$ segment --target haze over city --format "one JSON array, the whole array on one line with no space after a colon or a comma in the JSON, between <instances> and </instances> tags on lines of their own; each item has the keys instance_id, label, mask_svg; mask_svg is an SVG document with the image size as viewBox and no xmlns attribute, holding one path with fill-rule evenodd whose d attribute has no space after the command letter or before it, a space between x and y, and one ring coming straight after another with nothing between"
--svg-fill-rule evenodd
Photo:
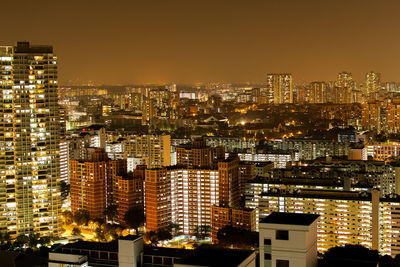
<instances>
[{"instance_id":1,"label":"haze over city","mask_svg":"<svg viewBox=\"0 0 400 267\"><path fill-rule=\"evenodd\" d=\"M2 44L13 44L17 40L28 40L32 43L53 44L61 60L59 70L60 84L67 84L71 81L94 81L105 84L174 83L186 83L218 81L233 82L264 82L266 73L292 72L295 83L322 80L334 80L339 71L351 71L356 80L363 80L368 71L379 71L385 81L398 81L400 64L400 38L396 31L399 27L398 12L400 1L386 1L381 6L374 1L266 1L76 1L21 0L2 2L2 19L13 26L3 28Z\"/></svg>"}]
</instances>

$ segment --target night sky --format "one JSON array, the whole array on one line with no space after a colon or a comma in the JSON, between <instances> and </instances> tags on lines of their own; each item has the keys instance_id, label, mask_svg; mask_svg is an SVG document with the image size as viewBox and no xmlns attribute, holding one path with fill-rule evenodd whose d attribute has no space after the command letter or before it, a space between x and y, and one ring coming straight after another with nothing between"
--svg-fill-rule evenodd
<instances>
[{"instance_id":1,"label":"night sky","mask_svg":"<svg viewBox=\"0 0 400 267\"><path fill-rule=\"evenodd\" d=\"M140 1L42 0L11 0L1 2L2 45L10 45L19 40L26 40L32 43L53 45L59 58L59 79L62 84L72 80L92 80L108 84L159 83L168 82L185 83L214 81L237 82L263 82L268 72L291 72L296 82L336 79L337 71L351 71L356 79L363 81L365 73L371 70L382 73L382 81L400 81L400 1L352 1L348 0L316 1L306 0L244 1L193 0L179 1L168 0L158 1L144 0Z\"/></svg>"}]
</instances>

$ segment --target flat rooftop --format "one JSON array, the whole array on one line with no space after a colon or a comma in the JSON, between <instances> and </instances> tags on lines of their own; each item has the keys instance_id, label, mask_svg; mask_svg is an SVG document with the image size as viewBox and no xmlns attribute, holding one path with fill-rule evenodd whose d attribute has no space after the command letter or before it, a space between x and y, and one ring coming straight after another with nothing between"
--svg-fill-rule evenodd
<instances>
[{"instance_id":1,"label":"flat rooftop","mask_svg":"<svg viewBox=\"0 0 400 267\"><path fill-rule=\"evenodd\" d=\"M137 239L141 238L141 236L135 235L126 235L128 236L120 237L118 238L121 240L128 240L133 241Z\"/></svg>"},{"instance_id":2,"label":"flat rooftop","mask_svg":"<svg viewBox=\"0 0 400 267\"><path fill-rule=\"evenodd\" d=\"M254 251L243 250L225 249L217 249L201 248L197 248L191 255L184 259L179 261L178 264L190 265L197 266L207 266L212 267L223 266L227 267L240 265L243 261L251 255Z\"/></svg>"},{"instance_id":3,"label":"flat rooftop","mask_svg":"<svg viewBox=\"0 0 400 267\"><path fill-rule=\"evenodd\" d=\"M67 252L70 250L92 250L101 251L114 252L118 252L118 242L119 241L115 240L107 243L98 242L84 241L79 241L74 243L70 243L63 246L61 249L62 252Z\"/></svg>"},{"instance_id":4,"label":"flat rooftop","mask_svg":"<svg viewBox=\"0 0 400 267\"><path fill-rule=\"evenodd\" d=\"M296 213L274 212L273 211L270 215L263 219L262 219L260 223L277 224L299 225L310 225L320 216L314 214Z\"/></svg>"},{"instance_id":5,"label":"flat rooftop","mask_svg":"<svg viewBox=\"0 0 400 267\"><path fill-rule=\"evenodd\" d=\"M176 248L154 247L145 245L144 248L144 255L147 256L162 256L178 258L182 258L186 256L191 253L192 253L192 250L177 248Z\"/></svg>"}]
</instances>

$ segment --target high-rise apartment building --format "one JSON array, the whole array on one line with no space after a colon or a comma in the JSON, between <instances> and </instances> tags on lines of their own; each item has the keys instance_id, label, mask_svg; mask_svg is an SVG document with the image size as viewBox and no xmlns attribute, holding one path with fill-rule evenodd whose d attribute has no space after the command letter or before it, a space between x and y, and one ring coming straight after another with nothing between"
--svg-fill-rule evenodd
<instances>
[{"instance_id":1,"label":"high-rise apartment building","mask_svg":"<svg viewBox=\"0 0 400 267\"><path fill-rule=\"evenodd\" d=\"M368 100L366 104L361 104L362 108L361 125L364 129L373 130L377 131L379 134L385 127L386 129L387 124L383 122L385 122L385 116L386 112L385 111L384 104L382 101L374 100Z\"/></svg>"},{"instance_id":2,"label":"high-rise apartment building","mask_svg":"<svg viewBox=\"0 0 400 267\"><path fill-rule=\"evenodd\" d=\"M392 100L390 104L388 104L387 111L387 128L388 132L393 133L399 133L400 131L400 99L397 98Z\"/></svg>"},{"instance_id":3,"label":"high-rise apartment building","mask_svg":"<svg viewBox=\"0 0 400 267\"><path fill-rule=\"evenodd\" d=\"M168 223L175 223L179 225L183 234L187 235L192 234L197 226L204 225L211 226L211 207L217 204L219 199L218 190L218 171L207 169L184 169L177 167L171 167L167 168L146 170L145 187L146 223L147 232L168 226Z\"/></svg>"},{"instance_id":4,"label":"high-rise apartment building","mask_svg":"<svg viewBox=\"0 0 400 267\"><path fill-rule=\"evenodd\" d=\"M210 147L206 145L206 141L201 138L194 140L192 144L183 144L176 147L177 159L177 165L200 168L198 167L207 167L216 166L218 161L225 159L225 151L223 147Z\"/></svg>"},{"instance_id":5,"label":"high-rise apartment building","mask_svg":"<svg viewBox=\"0 0 400 267\"><path fill-rule=\"evenodd\" d=\"M352 74L348 72L340 72L342 73L338 73L337 80L335 83L335 86L333 92L333 102L336 103L341 104L345 104L354 103L355 101L355 97L353 97L354 81L353 82Z\"/></svg>"},{"instance_id":6,"label":"high-rise apartment building","mask_svg":"<svg viewBox=\"0 0 400 267\"><path fill-rule=\"evenodd\" d=\"M217 242L217 235L219 230L226 226L231 226L235 228L243 229L249 231L256 231L256 221L258 220L256 210L246 209L235 209L227 207L214 206L212 207L211 222L212 220L211 227L211 237L213 242Z\"/></svg>"},{"instance_id":7,"label":"high-rise apartment building","mask_svg":"<svg viewBox=\"0 0 400 267\"><path fill-rule=\"evenodd\" d=\"M284 74L267 74L267 91L272 92L273 96L273 104L293 103L293 88L292 75L287 73L282 73Z\"/></svg>"},{"instance_id":8,"label":"high-rise apartment building","mask_svg":"<svg viewBox=\"0 0 400 267\"><path fill-rule=\"evenodd\" d=\"M104 212L107 206L118 203L118 182L120 178L126 174L126 161L122 160L109 160L106 152L102 149L94 149L95 151L91 154L91 158L82 160L71 160L70 165L70 183L71 209L74 213L79 210L86 210L89 212L91 219L104 218L105 216Z\"/></svg>"},{"instance_id":9,"label":"high-rise apartment building","mask_svg":"<svg viewBox=\"0 0 400 267\"><path fill-rule=\"evenodd\" d=\"M374 190L371 192L355 192L331 190L322 190L305 189L291 192L285 191L271 190L266 193L261 194L260 205L260 217L264 217L273 211L288 212L298 212L316 214L321 215L321 219L318 224L318 250L322 252L327 250L331 247L347 244L360 244L367 247L391 253L390 248L393 244L392 241L384 238L389 227L380 227L380 221L386 217L391 217L383 208L383 199L379 199L379 190ZM391 236L398 237L397 230L391 229Z\"/></svg>"},{"instance_id":10,"label":"high-rise apartment building","mask_svg":"<svg viewBox=\"0 0 400 267\"><path fill-rule=\"evenodd\" d=\"M19 42L14 46L0 46L0 65L1 69L0 78L1 101L0 118L1 122L0 157L0 231L10 233L12 237L22 234L59 235L61 228L60 217L61 209L59 152L60 140L60 121L58 100L57 67L57 58L53 53L53 48L49 46L30 45L29 42Z\"/></svg>"},{"instance_id":11,"label":"high-rise apartment building","mask_svg":"<svg viewBox=\"0 0 400 267\"><path fill-rule=\"evenodd\" d=\"M142 111L142 123L143 125L147 125L157 114L156 113L155 101L154 101L151 99L147 99L143 102Z\"/></svg>"},{"instance_id":12,"label":"high-rise apartment building","mask_svg":"<svg viewBox=\"0 0 400 267\"><path fill-rule=\"evenodd\" d=\"M240 200L238 178L238 172L239 158L230 158L223 162L219 162L218 169L202 168L188 168L180 166L174 166L165 168L151 169L147 169L145 175L145 199L146 227L147 231L154 231L160 228L167 227L169 223L175 223L179 225L182 233L186 235L193 234L196 227L202 225L211 226L211 207L215 205L228 207L228 205L237 206Z\"/></svg>"},{"instance_id":13,"label":"high-rise apartment building","mask_svg":"<svg viewBox=\"0 0 400 267\"><path fill-rule=\"evenodd\" d=\"M308 98L308 102L311 103L317 104L326 103L328 94L327 93L327 86L325 82L311 82L308 89L308 95L307 93Z\"/></svg>"},{"instance_id":14,"label":"high-rise apartment building","mask_svg":"<svg viewBox=\"0 0 400 267\"><path fill-rule=\"evenodd\" d=\"M218 162L219 187L219 205L223 206L238 207L240 204L240 194L239 171L239 164L240 160L237 155L231 154L226 160Z\"/></svg>"},{"instance_id":15,"label":"high-rise apartment building","mask_svg":"<svg viewBox=\"0 0 400 267\"><path fill-rule=\"evenodd\" d=\"M378 92L380 88L380 81L381 75L380 73L370 72L366 74L366 81L365 88L366 92L364 92L368 95Z\"/></svg>"},{"instance_id":16,"label":"high-rise apartment building","mask_svg":"<svg viewBox=\"0 0 400 267\"><path fill-rule=\"evenodd\" d=\"M124 137L126 138L125 144L126 145L125 152L127 157L131 157L140 158L145 161L148 168L154 168L167 166L171 166L171 139L170 135L129 135Z\"/></svg>"}]
</instances>

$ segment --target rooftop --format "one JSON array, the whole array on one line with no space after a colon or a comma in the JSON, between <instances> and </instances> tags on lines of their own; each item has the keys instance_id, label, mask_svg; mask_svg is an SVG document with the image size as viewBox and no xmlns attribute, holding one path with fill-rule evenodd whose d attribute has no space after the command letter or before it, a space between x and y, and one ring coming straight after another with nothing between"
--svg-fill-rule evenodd
<instances>
[{"instance_id":1,"label":"rooftop","mask_svg":"<svg viewBox=\"0 0 400 267\"><path fill-rule=\"evenodd\" d=\"M32 45L28 42L25 41L21 42L17 42L15 46L14 45L15 53L30 53L34 54L39 53L39 54L46 53L53 53L53 49L52 46L46 45Z\"/></svg>"},{"instance_id":2,"label":"rooftop","mask_svg":"<svg viewBox=\"0 0 400 267\"><path fill-rule=\"evenodd\" d=\"M323 199L331 199L350 200L367 201L371 201L371 193L366 191L357 191L335 190L308 189L287 190L286 192L277 188L271 188L268 192L264 192L259 195L262 196L286 197L300 198Z\"/></svg>"},{"instance_id":3,"label":"rooftop","mask_svg":"<svg viewBox=\"0 0 400 267\"><path fill-rule=\"evenodd\" d=\"M179 262L179 264L191 265L198 266L211 266L209 267L218 266L227 266L225 267L234 266L238 266L255 251L240 250L228 249L210 249L200 248L196 250L188 257Z\"/></svg>"},{"instance_id":4,"label":"rooftop","mask_svg":"<svg viewBox=\"0 0 400 267\"><path fill-rule=\"evenodd\" d=\"M128 240L133 241L140 238L140 236L136 235L126 235L128 236L120 237L118 238L121 240Z\"/></svg>"},{"instance_id":5,"label":"rooftop","mask_svg":"<svg viewBox=\"0 0 400 267\"><path fill-rule=\"evenodd\" d=\"M72 243L67 244L61 248L63 252L67 252L66 249L77 249L92 250L101 251L118 252L118 242L119 241L115 240L107 243L96 242L84 241L80 241Z\"/></svg>"},{"instance_id":6,"label":"rooftop","mask_svg":"<svg viewBox=\"0 0 400 267\"><path fill-rule=\"evenodd\" d=\"M162 256L166 256L178 258L182 258L186 256L191 253L192 253L192 250L177 248L176 248L154 247L145 245L147 246L144 246L144 255Z\"/></svg>"},{"instance_id":7,"label":"rooftop","mask_svg":"<svg viewBox=\"0 0 400 267\"><path fill-rule=\"evenodd\" d=\"M270 215L263 219L262 219L260 223L279 224L300 225L310 225L320 216L314 214L296 213L274 212L273 211Z\"/></svg>"}]
</instances>

